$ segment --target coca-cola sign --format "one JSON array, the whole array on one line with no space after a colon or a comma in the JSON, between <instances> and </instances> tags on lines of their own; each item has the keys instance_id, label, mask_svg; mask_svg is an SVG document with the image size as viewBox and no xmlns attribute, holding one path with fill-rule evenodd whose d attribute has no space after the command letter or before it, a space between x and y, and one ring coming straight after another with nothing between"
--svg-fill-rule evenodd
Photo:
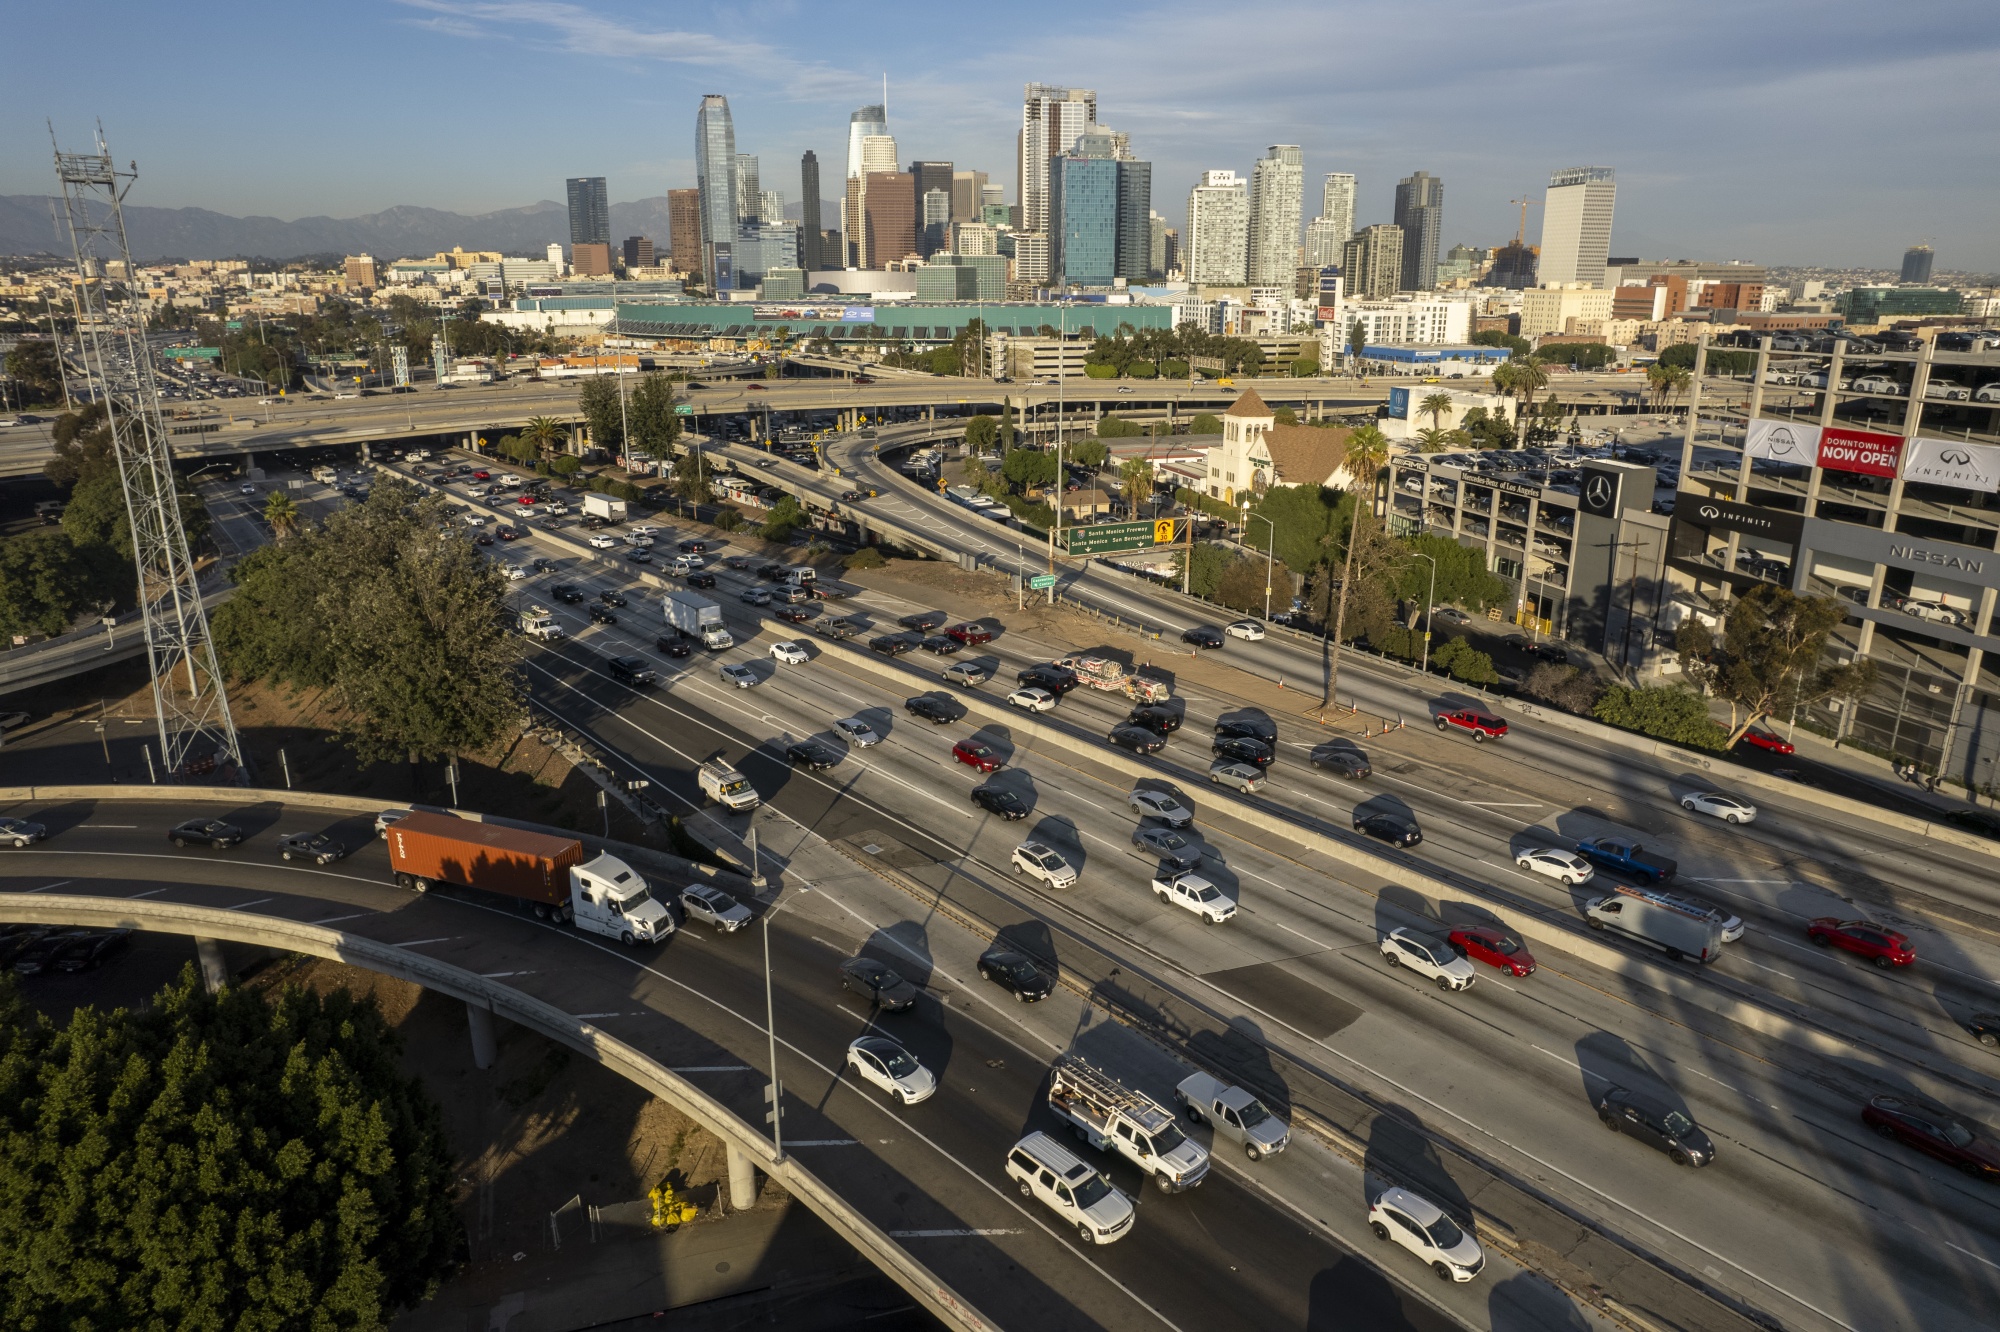
<instances>
[{"instance_id":1,"label":"coca-cola sign","mask_svg":"<svg viewBox=\"0 0 2000 1332\"><path fill-rule=\"evenodd\" d=\"M1890 478L1896 475L1903 443L1902 436L1834 427L1822 430L1818 446L1818 465L1825 469Z\"/></svg>"}]
</instances>

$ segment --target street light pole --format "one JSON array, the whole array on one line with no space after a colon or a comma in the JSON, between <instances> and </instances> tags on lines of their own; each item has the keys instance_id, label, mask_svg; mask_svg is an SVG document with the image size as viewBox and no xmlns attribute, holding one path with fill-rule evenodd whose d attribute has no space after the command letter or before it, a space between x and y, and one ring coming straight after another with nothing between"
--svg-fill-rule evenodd
<instances>
[{"instance_id":1,"label":"street light pole","mask_svg":"<svg viewBox=\"0 0 2000 1332\"><path fill-rule=\"evenodd\" d=\"M1243 521L1243 529L1247 530L1248 519L1255 518L1266 522L1269 529L1269 539L1267 545L1267 569L1264 606L1264 618L1267 622L1271 616L1270 608L1274 570L1275 523L1265 515L1248 513L1247 500L1239 506ZM1239 537L1239 545L1243 544Z\"/></svg>"},{"instance_id":2,"label":"street light pole","mask_svg":"<svg viewBox=\"0 0 2000 1332\"><path fill-rule=\"evenodd\" d=\"M1436 561L1434 557L1418 552L1412 552L1418 558L1426 560L1432 567L1426 601L1421 670L1427 674L1428 666L1428 648L1431 636L1432 610L1434 603Z\"/></svg>"}]
</instances>

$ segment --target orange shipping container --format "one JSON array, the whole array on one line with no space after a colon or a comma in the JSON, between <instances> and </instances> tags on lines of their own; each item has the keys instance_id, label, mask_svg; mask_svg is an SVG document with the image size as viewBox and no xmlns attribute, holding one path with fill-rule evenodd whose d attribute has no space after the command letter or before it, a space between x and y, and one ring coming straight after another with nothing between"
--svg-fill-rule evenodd
<instances>
[{"instance_id":1,"label":"orange shipping container","mask_svg":"<svg viewBox=\"0 0 2000 1332\"><path fill-rule=\"evenodd\" d=\"M570 901L569 869L582 861L584 849L579 841L418 811L394 823L388 830L389 855L399 883L420 892L437 883L450 883L553 906Z\"/></svg>"}]
</instances>

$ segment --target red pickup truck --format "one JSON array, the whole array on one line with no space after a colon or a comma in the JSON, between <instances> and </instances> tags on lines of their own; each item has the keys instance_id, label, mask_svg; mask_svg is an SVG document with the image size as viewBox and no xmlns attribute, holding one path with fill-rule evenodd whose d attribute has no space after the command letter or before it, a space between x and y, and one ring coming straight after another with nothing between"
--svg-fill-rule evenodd
<instances>
[{"instance_id":1,"label":"red pickup truck","mask_svg":"<svg viewBox=\"0 0 2000 1332\"><path fill-rule=\"evenodd\" d=\"M1508 732L1508 723L1502 719L1486 715L1470 709L1464 709L1437 715L1434 722L1441 733L1455 727L1470 733L1475 743L1481 743L1490 738L1495 739L1504 738Z\"/></svg>"}]
</instances>

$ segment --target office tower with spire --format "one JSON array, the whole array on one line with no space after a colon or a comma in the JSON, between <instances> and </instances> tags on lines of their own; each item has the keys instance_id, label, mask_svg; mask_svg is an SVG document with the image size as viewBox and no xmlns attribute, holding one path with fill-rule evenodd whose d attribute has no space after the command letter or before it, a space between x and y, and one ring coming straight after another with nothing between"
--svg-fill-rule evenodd
<instances>
[{"instance_id":1,"label":"office tower with spire","mask_svg":"<svg viewBox=\"0 0 2000 1332\"><path fill-rule=\"evenodd\" d=\"M1441 244L1443 187L1441 180L1423 171L1417 171L1397 184L1395 199L1395 224L1401 231L1401 290L1428 291L1435 287L1437 259Z\"/></svg>"},{"instance_id":2,"label":"office tower with spire","mask_svg":"<svg viewBox=\"0 0 2000 1332\"><path fill-rule=\"evenodd\" d=\"M861 106L851 114L841 203L840 230L843 237L843 253L835 267L863 267L862 255L865 250L865 228L856 188L867 171L887 169L879 165L867 165L864 161L865 145L870 138L887 138L886 104Z\"/></svg>"},{"instance_id":3,"label":"office tower with spire","mask_svg":"<svg viewBox=\"0 0 2000 1332\"><path fill-rule=\"evenodd\" d=\"M1303 187L1302 151L1295 145L1274 145L1254 165L1250 187L1247 245L1248 282L1252 285L1291 285L1296 270Z\"/></svg>"},{"instance_id":4,"label":"office tower with spire","mask_svg":"<svg viewBox=\"0 0 2000 1332\"><path fill-rule=\"evenodd\" d=\"M1593 287L1605 286L1616 190L1614 169L1606 167L1577 167L1553 172L1545 198L1538 278L1542 284L1580 283Z\"/></svg>"},{"instance_id":5,"label":"office tower with spire","mask_svg":"<svg viewBox=\"0 0 2000 1332\"><path fill-rule=\"evenodd\" d=\"M736 195L738 169L732 119L725 95L704 95L697 115L696 138L697 187L700 193L701 233L703 252L703 277L710 290L719 293L733 286L732 250L741 210Z\"/></svg>"},{"instance_id":6,"label":"office tower with spire","mask_svg":"<svg viewBox=\"0 0 2000 1332\"><path fill-rule=\"evenodd\" d=\"M897 172L897 147L892 135L867 135L861 141L859 161L861 173L847 179L843 210L845 231L846 266L858 268L880 268L884 263L871 252L867 216L867 198L871 177Z\"/></svg>"},{"instance_id":7,"label":"office tower with spire","mask_svg":"<svg viewBox=\"0 0 2000 1332\"><path fill-rule=\"evenodd\" d=\"M821 252L821 208L819 166L815 153L810 150L803 153L801 161L801 207L800 264L808 272L825 267Z\"/></svg>"},{"instance_id":8,"label":"office tower with spire","mask_svg":"<svg viewBox=\"0 0 2000 1332\"><path fill-rule=\"evenodd\" d=\"M1232 170L1205 171L1189 195L1187 214L1186 279L1193 285L1239 286L1245 284L1248 241L1248 211L1247 184Z\"/></svg>"}]
</instances>

